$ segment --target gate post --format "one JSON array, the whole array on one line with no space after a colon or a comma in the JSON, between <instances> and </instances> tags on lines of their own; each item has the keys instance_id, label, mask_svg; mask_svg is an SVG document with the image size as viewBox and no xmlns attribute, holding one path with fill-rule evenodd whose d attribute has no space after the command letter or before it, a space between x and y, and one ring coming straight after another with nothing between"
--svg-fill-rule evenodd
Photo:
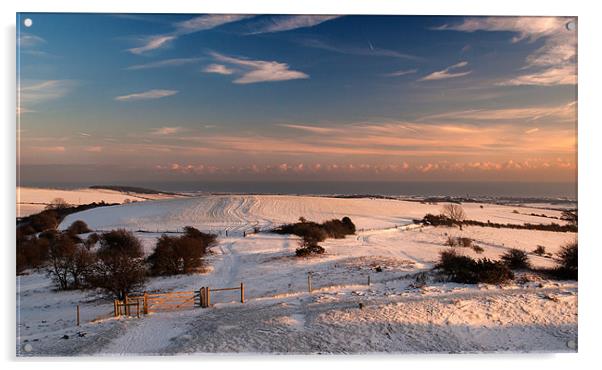
<instances>
[{"instance_id":1,"label":"gate post","mask_svg":"<svg viewBox=\"0 0 602 370\"><path fill-rule=\"evenodd\" d=\"M205 287L201 287L199 291L200 295L200 306L201 308L205 308L206 304L205 289Z\"/></svg>"},{"instance_id":2,"label":"gate post","mask_svg":"<svg viewBox=\"0 0 602 370\"><path fill-rule=\"evenodd\" d=\"M244 285L242 281L240 285L241 302L241 303L245 303L244 290Z\"/></svg>"},{"instance_id":3,"label":"gate post","mask_svg":"<svg viewBox=\"0 0 602 370\"><path fill-rule=\"evenodd\" d=\"M210 287L206 287L206 307L210 307L211 303L210 294Z\"/></svg>"},{"instance_id":4,"label":"gate post","mask_svg":"<svg viewBox=\"0 0 602 370\"><path fill-rule=\"evenodd\" d=\"M144 292L143 301L143 312L144 314L148 314L148 295L146 291Z\"/></svg>"}]
</instances>

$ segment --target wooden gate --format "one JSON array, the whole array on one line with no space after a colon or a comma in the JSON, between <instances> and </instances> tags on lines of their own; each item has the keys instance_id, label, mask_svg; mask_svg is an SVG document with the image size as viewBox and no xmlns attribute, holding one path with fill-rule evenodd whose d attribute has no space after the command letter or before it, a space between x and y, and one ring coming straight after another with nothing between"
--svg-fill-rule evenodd
<instances>
[{"instance_id":1,"label":"wooden gate","mask_svg":"<svg viewBox=\"0 0 602 370\"><path fill-rule=\"evenodd\" d=\"M118 316L125 313L126 315L130 312L123 312L119 310L119 306L128 307L141 308L142 313L147 314L153 312L161 312L179 310L190 309L201 305L199 292L189 291L179 291L177 292L155 293L144 293L143 295L135 296L129 296L123 301L116 301L116 316Z\"/></svg>"},{"instance_id":2,"label":"wooden gate","mask_svg":"<svg viewBox=\"0 0 602 370\"><path fill-rule=\"evenodd\" d=\"M211 301L212 293L216 292L225 291L233 291L240 290L240 302L243 303L245 302L244 284L241 282L239 287L218 288L202 287L199 292L200 302L200 307L207 308L211 306Z\"/></svg>"},{"instance_id":3,"label":"wooden gate","mask_svg":"<svg viewBox=\"0 0 602 370\"><path fill-rule=\"evenodd\" d=\"M240 291L240 302L244 304L244 285L242 282L239 287L223 288L214 288L204 287L197 291L185 291L158 293L146 293L136 296L126 296L123 301L117 300L114 301L114 313L115 317L122 316L132 316L134 315L139 317L140 313L147 314L154 312L164 312L169 311L191 309L195 307L210 307L212 293L223 291Z\"/></svg>"}]
</instances>

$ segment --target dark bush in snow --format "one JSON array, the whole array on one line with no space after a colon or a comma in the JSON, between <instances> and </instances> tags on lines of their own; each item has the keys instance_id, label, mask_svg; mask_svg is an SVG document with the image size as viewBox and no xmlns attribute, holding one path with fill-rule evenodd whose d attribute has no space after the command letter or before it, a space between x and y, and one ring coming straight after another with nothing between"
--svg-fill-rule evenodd
<instances>
[{"instance_id":1,"label":"dark bush in snow","mask_svg":"<svg viewBox=\"0 0 602 370\"><path fill-rule=\"evenodd\" d=\"M325 252L324 248L318 245L314 244L312 245L304 246L295 250L297 251L295 251L297 257L304 257L315 254L324 254Z\"/></svg>"},{"instance_id":2,"label":"dark bush in snow","mask_svg":"<svg viewBox=\"0 0 602 370\"><path fill-rule=\"evenodd\" d=\"M487 259L487 258L475 260L467 256L461 255L454 250L447 250L440 253L440 262L434 267L444 273L453 282L475 284L477 283L502 284L514 278L512 271L504 264L500 262Z\"/></svg>"},{"instance_id":3,"label":"dark bush in snow","mask_svg":"<svg viewBox=\"0 0 602 370\"><path fill-rule=\"evenodd\" d=\"M16 270L17 274L22 274L26 269L33 268L39 268L44 266L48 259L49 241L43 238L39 238L34 235L26 237L17 235L16 254Z\"/></svg>"},{"instance_id":4,"label":"dark bush in snow","mask_svg":"<svg viewBox=\"0 0 602 370\"><path fill-rule=\"evenodd\" d=\"M558 258L559 266L551 271L551 274L556 278L561 279L578 280L578 246L577 241L564 246L558 254Z\"/></svg>"},{"instance_id":5,"label":"dark bush in snow","mask_svg":"<svg viewBox=\"0 0 602 370\"><path fill-rule=\"evenodd\" d=\"M142 286L146 279L146 269L142 245L139 239L135 237L133 233L122 229L118 229L101 234L100 239L100 246L97 251L95 261L91 267L86 279L92 287L101 288L111 293L118 299L122 299L130 292Z\"/></svg>"},{"instance_id":6,"label":"dark bush in snow","mask_svg":"<svg viewBox=\"0 0 602 370\"><path fill-rule=\"evenodd\" d=\"M67 230L69 232L73 234L82 234L91 232L93 230L90 230L88 226L84 221L78 220L72 223Z\"/></svg>"},{"instance_id":7,"label":"dark bush in snow","mask_svg":"<svg viewBox=\"0 0 602 370\"><path fill-rule=\"evenodd\" d=\"M344 217L340 220L335 219L327 221L321 224L314 222L305 220L303 217L300 217L300 222L292 224L286 224L271 230L271 232L282 234L291 234L299 236L308 241L312 241L316 243L323 241L327 238L345 238L345 236L354 234L357 229L349 217Z\"/></svg>"},{"instance_id":8,"label":"dark bush in snow","mask_svg":"<svg viewBox=\"0 0 602 370\"><path fill-rule=\"evenodd\" d=\"M178 237L163 235L158 239L154 252L149 256L148 261L150 264L151 274L156 275L171 275L192 273L196 271L204 264L202 259L206 253L208 247L214 244L216 240L216 235L203 233L196 229L191 227L186 227L184 235Z\"/></svg>"},{"instance_id":9,"label":"dark bush in snow","mask_svg":"<svg viewBox=\"0 0 602 370\"><path fill-rule=\"evenodd\" d=\"M538 245L536 249L532 253L537 255L542 256L546 254L546 248L544 246Z\"/></svg>"},{"instance_id":10,"label":"dark bush in snow","mask_svg":"<svg viewBox=\"0 0 602 370\"><path fill-rule=\"evenodd\" d=\"M501 257L502 262L507 265L511 269L527 269L531 267L528 260L528 254L522 250L513 248L509 250L504 254Z\"/></svg>"},{"instance_id":11,"label":"dark bush in snow","mask_svg":"<svg viewBox=\"0 0 602 370\"><path fill-rule=\"evenodd\" d=\"M46 210L34 215L33 215L28 218L30 226L38 232L44 231L50 229L54 229L58 226L59 222L59 218L56 212L52 210Z\"/></svg>"},{"instance_id":12,"label":"dark bush in snow","mask_svg":"<svg viewBox=\"0 0 602 370\"><path fill-rule=\"evenodd\" d=\"M573 270L577 271L578 267L578 246L577 241L564 246L558 254L559 260L560 258L560 263L562 267L568 270Z\"/></svg>"},{"instance_id":13,"label":"dark bush in snow","mask_svg":"<svg viewBox=\"0 0 602 370\"><path fill-rule=\"evenodd\" d=\"M484 249L478 245L474 244L471 248L474 249L472 250L479 254L484 252Z\"/></svg>"}]
</instances>

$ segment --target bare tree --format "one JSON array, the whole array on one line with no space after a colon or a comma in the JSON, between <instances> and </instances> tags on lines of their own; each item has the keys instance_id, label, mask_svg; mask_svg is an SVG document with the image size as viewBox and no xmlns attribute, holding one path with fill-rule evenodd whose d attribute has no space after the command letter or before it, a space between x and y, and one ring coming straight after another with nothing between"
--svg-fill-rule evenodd
<instances>
[{"instance_id":1,"label":"bare tree","mask_svg":"<svg viewBox=\"0 0 602 370\"><path fill-rule=\"evenodd\" d=\"M49 243L48 256L49 262L48 271L53 277L57 287L60 290L84 288L84 277L87 273L94 260L93 254L86 248L82 245L78 238L68 233L57 234Z\"/></svg>"},{"instance_id":2,"label":"bare tree","mask_svg":"<svg viewBox=\"0 0 602 370\"><path fill-rule=\"evenodd\" d=\"M458 224L462 229L462 222L466 219L466 215L461 205L452 203L444 205L440 213L453 221L451 222Z\"/></svg>"},{"instance_id":3,"label":"bare tree","mask_svg":"<svg viewBox=\"0 0 602 370\"><path fill-rule=\"evenodd\" d=\"M67 208L71 206L65 199L61 198L54 198L45 208L49 210L58 209L62 209Z\"/></svg>"},{"instance_id":4,"label":"bare tree","mask_svg":"<svg viewBox=\"0 0 602 370\"><path fill-rule=\"evenodd\" d=\"M578 214L577 209L573 210L566 210L562 211L561 218L561 220L566 220L569 224L577 226L578 222Z\"/></svg>"},{"instance_id":5,"label":"bare tree","mask_svg":"<svg viewBox=\"0 0 602 370\"><path fill-rule=\"evenodd\" d=\"M96 254L96 260L86 277L87 282L93 287L105 289L119 299L123 299L131 291L141 287L144 283L146 279L146 269L142 244L138 238L136 238L132 232L121 229L104 232L100 237L100 246Z\"/></svg>"}]
</instances>

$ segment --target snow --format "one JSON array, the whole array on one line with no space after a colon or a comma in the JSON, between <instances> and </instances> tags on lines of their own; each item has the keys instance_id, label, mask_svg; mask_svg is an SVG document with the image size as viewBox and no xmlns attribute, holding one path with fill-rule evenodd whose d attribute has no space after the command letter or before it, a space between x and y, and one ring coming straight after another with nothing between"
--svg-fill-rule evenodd
<instances>
[{"instance_id":1,"label":"snow","mask_svg":"<svg viewBox=\"0 0 602 370\"><path fill-rule=\"evenodd\" d=\"M148 291L191 291L206 285L215 288L245 285L245 304L240 304L239 291L217 292L212 295L213 308L154 313L140 318L111 318L112 302L93 291L54 292L49 278L41 271L18 277L18 307L17 350L22 356L51 355L148 355L220 353L308 353L521 352L525 351L574 352L573 342L577 342L577 282L547 280L517 271L518 278L506 286L468 285L437 281L430 272L449 235L470 237L485 250L481 255L470 249L455 247L459 251L475 257L497 258L511 247L531 252L540 244L554 254L561 246L576 239L577 234L515 229L424 227L411 224L411 218L421 218L426 213L438 213L442 205L392 200L281 196L239 196L229 195L150 201L119 206L98 208L71 215L60 226L64 228L79 218L98 230L120 227L130 228L142 240L146 253L150 254L160 233L135 230L176 230L186 225L222 233L218 244L211 249L203 273L150 279L144 288ZM329 239L321 243L327 254L308 258L293 257L299 242L298 237L265 233L243 236L242 232L256 226L263 228L297 220L301 216L317 221L349 216L362 231L343 239ZM514 207L468 203L463 205L469 218L495 222L550 222L546 219L525 216L532 210ZM534 266L551 267L554 260L529 254L530 261ZM75 306L80 303L82 315L82 327L75 327ZM314 290L309 294L307 283L309 272ZM555 217L558 211L536 210ZM426 286L416 276L426 273Z\"/></svg>"},{"instance_id":2,"label":"snow","mask_svg":"<svg viewBox=\"0 0 602 370\"><path fill-rule=\"evenodd\" d=\"M131 201L142 201L150 199L164 199L174 196L163 194L148 194L128 193L110 190L100 189L93 189L87 188L66 190L62 189L55 189L24 187L17 187L17 217L22 217L42 211L50 202L56 198L62 198L68 203L74 205L86 204L103 201L107 203L123 203L127 198Z\"/></svg>"},{"instance_id":3,"label":"snow","mask_svg":"<svg viewBox=\"0 0 602 370\"><path fill-rule=\"evenodd\" d=\"M444 203L428 204L419 202L385 199L355 198L356 199L300 196L244 195L214 195L189 198L170 199L98 208L67 216L60 227L65 228L76 220L81 219L94 229L105 230L121 227L133 230L160 231L176 231L185 226L193 226L205 231L226 231L240 233L251 230L255 227L265 229L284 223L297 221L300 217L319 222L334 218L350 217L359 229L379 229L409 224L414 219L420 219L427 213L439 214ZM527 215L531 213L544 214L553 217L560 217L560 211L476 203L465 203L463 206L468 218L480 221L511 224L565 222ZM513 212L520 208L520 213Z\"/></svg>"}]
</instances>

